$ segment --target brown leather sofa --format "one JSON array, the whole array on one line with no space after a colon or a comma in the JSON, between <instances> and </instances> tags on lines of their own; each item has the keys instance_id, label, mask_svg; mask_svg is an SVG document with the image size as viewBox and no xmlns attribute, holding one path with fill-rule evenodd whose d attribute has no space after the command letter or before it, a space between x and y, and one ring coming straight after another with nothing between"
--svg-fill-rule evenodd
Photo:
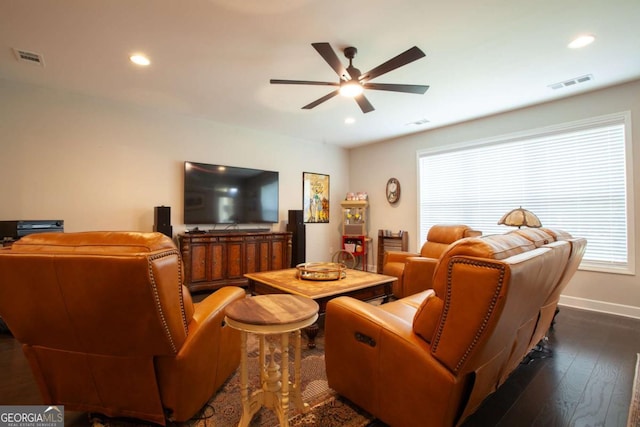
<instances>
[{"instance_id":1,"label":"brown leather sofa","mask_svg":"<svg viewBox=\"0 0 640 427\"><path fill-rule=\"evenodd\" d=\"M246 297L242 288L222 288L195 305L183 284L183 269L179 253L171 239L159 233L109 232L88 232L83 233L43 233L23 237L8 250L0 251L0 313L15 337L22 345L45 404L64 405L67 410L104 414L113 417L132 417L164 425L168 420L185 421L197 413L239 364L240 334L224 324L224 309L230 302Z\"/></svg>"},{"instance_id":2,"label":"brown leather sofa","mask_svg":"<svg viewBox=\"0 0 640 427\"><path fill-rule=\"evenodd\" d=\"M325 322L325 344L327 377L331 388L391 426L457 426L503 383L549 328L560 293L576 270L584 253L586 241L560 231L523 229L506 234L464 239L449 246L436 265L431 289L379 306L375 306L347 297L337 298L328 303Z\"/></svg>"},{"instance_id":3,"label":"brown leather sofa","mask_svg":"<svg viewBox=\"0 0 640 427\"><path fill-rule=\"evenodd\" d=\"M392 292L396 298L402 298L425 290L430 288L432 277L437 261L450 244L463 238L479 236L483 233L465 225L447 224L445 225L435 225L430 228L426 240L419 253L396 251L389 251L385 253L384 257L382 274L394 276L399 279L393 284Z\"/></svg>"}]
</instances>

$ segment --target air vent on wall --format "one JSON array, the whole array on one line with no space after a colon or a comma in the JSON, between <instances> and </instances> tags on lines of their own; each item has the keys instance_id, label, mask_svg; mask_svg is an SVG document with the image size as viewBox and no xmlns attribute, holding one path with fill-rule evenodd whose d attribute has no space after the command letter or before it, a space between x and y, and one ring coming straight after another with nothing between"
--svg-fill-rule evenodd
<instances>
[{"instance_id":1,"label":"air vent on wall","mask_svg":"<svg viewBox=\"0 0 640 427\"><path fill-rule=\"evenodd\" d=\"M34 65L38 65L44 68L44 60L42 55L37 53L31 52L24 50L14 48L13 50L15 54L18 61L28 63Z\"/></svg>"},{"instance_id":2,"label":"air vent on wall","mask_svg":"<svg viewBox=\"0 0 640 427\"><path fill-rule=\"evenodd\" d=\"M593 80L593 75L590 74L578 77L561 82L549 85L548 87L555 90L567 87L575 86L575 85L591 81Z\"/></svg>"}]
</instances>

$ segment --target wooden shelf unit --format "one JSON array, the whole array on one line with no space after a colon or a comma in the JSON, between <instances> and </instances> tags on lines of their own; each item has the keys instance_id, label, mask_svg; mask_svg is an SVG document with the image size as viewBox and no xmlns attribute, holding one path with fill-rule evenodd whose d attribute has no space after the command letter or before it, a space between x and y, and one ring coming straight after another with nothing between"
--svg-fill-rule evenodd
<instances>
[{"instance_id":1,"label":"wooden shelf unit","mask_svg":"<svg viewBox=\"0 0 640 427\"><path fill-rule=\"evenodd\" d=\"M382 273L383 268L384 256L385 251L408 251L408 232L400 230L396 233L392 232L389 230L384 230L380 229L378 233L377 262L377 273Z\"/></svg>"}]
</instances>

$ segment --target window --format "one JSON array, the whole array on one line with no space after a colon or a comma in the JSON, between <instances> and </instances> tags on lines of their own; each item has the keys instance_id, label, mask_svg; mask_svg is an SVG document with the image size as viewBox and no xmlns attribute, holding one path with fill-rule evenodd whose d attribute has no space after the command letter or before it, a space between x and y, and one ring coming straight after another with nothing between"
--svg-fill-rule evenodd
<instances>
[{"instance_id":1,"label":"window","mask_svg":"<svg viewBox=\"0 0 640 427\"><path fill-rule=\"evenodd\" d=\"M621 113L565 125L487 140L467 143L451 148L418 152L419 188L419 236L425 236L432 225L440 223L463 223L480 230L485 234L504 233L508 229L497 223L504 213L521 206L535 213L545 227L558 228L587 239L587 246L581 269L634 274L634 240L631 232L633 198L631 173L630 138L630 113Z\"/></svg>"}]
</instances>

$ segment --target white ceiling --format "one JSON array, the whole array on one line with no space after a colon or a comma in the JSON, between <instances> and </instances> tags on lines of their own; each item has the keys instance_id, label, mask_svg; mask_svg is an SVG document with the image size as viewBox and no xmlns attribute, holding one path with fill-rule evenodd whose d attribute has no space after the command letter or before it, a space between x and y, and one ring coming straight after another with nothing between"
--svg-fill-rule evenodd
<instances>
[{"instance_id":1,"label":"white ceiling","mask_svg":"<svg viewBox=\"0 0 640 427\"><path fill-rule=\"evenodd\" d=\"M0 78L27 82L213 120L219 122L348 147L451 124L640 78L640 0L463 0L453 1L417 0L323 0L0 0ZM365 95L377 110L364 115L353 100L337 96L309 111L300 108L334 89L320 86L270 85L269 78L338 81L337 75L312 47L312 42L329 42L343 61L343 47L354 46L359 50L353 65L365 72L415 45L426 53L426 57L375 79L378 83L427 84L431 88L423 95L366 90ZM13 47L43 55L45 67L18 62ZM566 47L572 38L585 32L597 35L593 44L577 51ZM548 85L589 74L594 78L589 82L553 91ZM151 57L152 65L142 70L128 61L129 54L140 51ZM345 125L345 117L353 117L356 123ZM426 119L425 125L409 124Z\"/></svg>"}]
</instances>

